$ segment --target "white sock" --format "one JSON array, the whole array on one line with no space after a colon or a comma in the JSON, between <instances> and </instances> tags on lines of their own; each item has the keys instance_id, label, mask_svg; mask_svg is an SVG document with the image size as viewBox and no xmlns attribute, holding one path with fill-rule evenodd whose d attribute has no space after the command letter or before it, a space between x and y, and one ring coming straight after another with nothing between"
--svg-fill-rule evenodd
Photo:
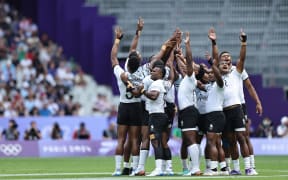
<instances>
[{"instance_id":1,"label":"white sock","mask_svg":"<svg viewBox=\"0 0 288 180\"><path fill-rule=\"evenodd\" d=\"M197 144L199 151L199 163L200 163L201 155L202 151L201 153L201 148L200 144ZM201 164L199 164L199 165L200 165Z\"/></svg>"},{"instance_id":2,"label":"white sock","mask_svg":"<svg viewBox=\"0 0 288 180\"><path fill-rule=\"evenodd\" d=\"M130 168L130 166L129 162L123 162L123 167L126 168Z\"/></svg>"},{"instance_id":3,"label":"white sock","mask_svg":"<svg viewBox=\"0 0 288 180\"><path fill-rule=\"evenodd\" d=\"M251 168L254 168L255 170L255 160L254 155L250 155L250 162Z\"/></svg>"},{"instance_id":4,"label":"white sock","mask_svg":"<svg viewBox=\"0 0 288 180\"><path fill-rule=\"evenodd\" d=\"M181 159L182 165L183 170L184 169L188 169L188 166L187 159Z\"/></svg>"},{"instance_id":5,"label":"white sock","mask_svg":"<svg viewBox=\"0 0 288 180\"><path fill-rule=\"evenodd\" d=\"M166 169L171 170L172 170L172 160L166 160Z\"/></svg>"},{"instance_id":6,"label":"white sock","mask_svg":"<svg viewBox=\"0 0 288 180\"><path fill-rule=\"evenodd\" d=\"M145 170L145 166L149 151L147 150L140 150L140 155L139 160L138 169L142 171L143 170Z\"/></svg>"},{"instance_id":7,"label":"white sock","mask_svg":"<svg viewBox=\"0 0 288 180\"><path fill-rule=\"evenodd\" d=\"M188 148L188 151L192 161L191 164L192 162L192 173L199 171L200 171L199 166L199 150L197 146L197 144L192 144L194 145L190 145Z\"/></svg>"},{"instance_id":8,"label":"white sock","mask_svg":"<svg viewBox=\"0 0 288 180\"><path fill-rule=\"evenodd\" d=\"M155 159L156 169L157 170L161 171L162 169L163 160L161 159L157 159L156 161Z\"/></svg>"},{"instance_id":9,"label":"white sock","mask_svg":"<svg viewBox=\"0 0 288 180\"><path fill-rule=\"evenodd\" d=\"M219 163L220 165L220 169L225 168L226 167L226 163L227 162L223 161Z\"/></svg>"},{"instance_id":10,"label":"white sock","mask_svg":"<svg viewBox=\"0 0 288 180\"><path fill-rule=\"evenodd\" d=\"M131 165L134 171L135 170L136 170L138 166L139 160L139 156L132 156L132 161Z\"/></svg>"},{"instance_id":11,"label":"white sock","mask_svg":"<svg viewBox=\"0 0 288 180\"><path fill-rule=\"evenodd\" d=\"M235 159L237 160L232 160L233 164L234 170L239 171L240 171L240 166L239 159Z\"/></svg>"},{"instance_id":12,"label":"white sock","mask_svg":"<svg viewBox=\"0 0 288 180\"><path fill-rule=\"evenodd\" d=\"M121 170L121 164L123 156L121 155L115 155L115 169L117 170Z\"/></svg>"},{"instance_id":13,"label":"white sock","mask_svg":"<svg viewBox=\"0 0 288 180\"><path fill-rule=\"evenodd\" d=\"M244 165L245 169L250 169L251 168L250 163L250 157L249 156L242 159L244 159Z\"/></svg>"},{"instance_id":14,"label":"white sock","mask_svg":"<svg viewBox=\"0 0 288 180\"><path fill-rule=\"evenodd\" d=\"M231 158L225 158L226 163L226 167L229 168L230 168L231 162Z\"/></svg>"},{"instance_id":15,"label":"white sock","mask_svg":"<svg viewBox=\"0 0 288 180\"><path fill-rule=\"evenodd\" d=\"M217 170L218 165L218 161L212 161L211 159L210 166L211 171L213 168L213 170L216 169Z\"/></svg>"},{"instance_id":16,"label":"white sock","mask_svg":"<svg viewBox=\"0 0 288 180\"><path fill-rule=\"evenodd\" d=\"M164 171L165 171L166 167L166 161L164 159L162 162L161 170Z\"/></svg>"},{"instance_id":17,"label":"white sock","mask_svg":"<svg viewBox=\"0 0 288 180\"><path fill-rule=\"evenodd\" d=\"M211 159L205 159L206 163L206 169L210 169L211 165Z\"/></svg>"},{"instance_id":18,"label":"white sock","mask_svg":"<svg viewBox=\"0 0 288 180\"><path fill-rule=\"evenodd\" d=\"M192 166L192 161L190 157L189 159L189 165L188 169L191 171L193 167Z\"/></svg>"}]
</instances>

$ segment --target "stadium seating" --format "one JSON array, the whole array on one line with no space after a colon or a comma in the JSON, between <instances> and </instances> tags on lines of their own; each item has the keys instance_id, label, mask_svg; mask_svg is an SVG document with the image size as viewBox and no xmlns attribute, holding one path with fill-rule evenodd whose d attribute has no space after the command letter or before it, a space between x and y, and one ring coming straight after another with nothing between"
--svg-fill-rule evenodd
<instances>
[{"instance_id":1,"label":"stadium seating","mask_svg":"<svg viewBox=\"0 0 288 180\"><path fill-rule=\"evenodd\" d=\"M282 86L288 84L288 78L285 78L285 68L287 69L286 61L288 57L288 2L284 0L275 1L269 0L240 0L207 0L203 1L199 0L177 0L179 1L170 0L86 0L86 3L92 5L98 5L100 13L104 14L115 15L118 19L118 24L122 26L127 35L122 44L119 56L125 57L130 45L135 29L137 16L143 16L145 25L141 40L139 44L139 49L144 56L148 57L157 51L161 45L171 34L174 29L178 26L184 31L189 30L191 34L192 48L194 56L203 57L206 50L211 50L210 45L206 35L209 27L214 26L217 32L219 49L231 51L235 61L239 53L239 44L238 35L242 27L248 35L248 46L246 67L249 73L256 74L263 74L264 79L263 82L264 86Z\"/></svg>"}]
</instances>

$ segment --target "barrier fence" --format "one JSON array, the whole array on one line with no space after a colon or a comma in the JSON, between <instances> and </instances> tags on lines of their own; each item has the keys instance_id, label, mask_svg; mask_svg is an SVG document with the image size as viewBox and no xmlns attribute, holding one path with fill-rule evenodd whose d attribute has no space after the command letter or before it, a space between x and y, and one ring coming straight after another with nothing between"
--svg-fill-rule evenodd
<instances>
[{"instance_id":1,"label":"barrier fence","mask_svg":"<svg viewBox=\"0 0 288 180\"><path fill-rule=\"evenodd\" d=\"M41 140L39 141L0 141L0 157L59 157L94 156L113 156L118 141L112 140L59 140L55 141L49 140ZM255 138L251 139L254 146L254 151L255 155L288 155L288 139L265 139ZM181 140L175 139L171 139L169 143L173 156L179 156L179 152L181 144ZM203 152L205 144L205 139L201 145ZM149 154L152 155L152 147Z\"/></svg>"}]
</instances>

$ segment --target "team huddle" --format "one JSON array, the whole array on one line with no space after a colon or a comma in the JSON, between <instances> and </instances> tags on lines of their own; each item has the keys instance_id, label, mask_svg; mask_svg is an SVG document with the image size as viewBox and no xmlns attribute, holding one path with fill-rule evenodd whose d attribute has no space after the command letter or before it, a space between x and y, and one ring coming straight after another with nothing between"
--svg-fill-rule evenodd
<instances>
[{"instance_id":1,"label":"team huddle","mask_svg":"<svg viewBox=\"0 0 288 180\"><path fill-rule=\"evenodd\" d=\"M219 55L216 40L216 31L212 28L208 30L208 37L211 42L212 54L206 53L207 63L196 64L193 60L189 32L186 32L182 40L183 33L177 27L172 36L161 46L159 52L149 58L148 62L143 63L140 53L136 51L139 39L144 26L143 18L139 18L135 35L132 41L128 57L123 68L119 65L117 54L123 34L120 27L115 28L115 40L111 52L111 62L120 92L120 101L117 120L117 146L115 152L115 172L111 175L116 176L122 175L139 176L145 176L145 165L151 143L154 151L155 159L155 169L148 176L174 175L171 152L168 143L174 117L178 112L178 126L181 130L182 140L180 152L184 176L192 176L205 175L209 176L220 175L241 175L239 159L238 143L244 162L245 175L257 175L252 144L249 139L249 130L243 90L243 84L256 103L256 112L262 115L262 108L261 103L244 67L247 37L242 29L239 37L241 45L239 58L236 65L232 65L232 60L229 52L223 50ZM200 166L201 149L200 145L204 135L206 136L206 143L204 156L206 161L206 169L201 173ZM185 56L181 48L182 43L185 47ZM131 168L129 163L130 155L132 157ZM229 167L232 159L233 166ZM175 101L177 95L177 106ZM122 163L124 157L123 169Z\"/></svg>"}]
</instances>

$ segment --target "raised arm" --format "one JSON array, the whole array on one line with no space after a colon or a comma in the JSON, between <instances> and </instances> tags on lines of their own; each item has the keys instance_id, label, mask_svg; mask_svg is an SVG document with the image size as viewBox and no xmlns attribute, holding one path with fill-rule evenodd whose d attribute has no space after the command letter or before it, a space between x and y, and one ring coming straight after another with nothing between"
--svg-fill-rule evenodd
<instances>
[{"instance_id":1,"label":"raised arm","mask_svg":"<svg viewBox=\"0 0 288 180\"><path fill-rule=\"evenodd\" d=\"M216 81L217 85L222 88L224 85L224 83L220 72L218 66L219 64L218 49L216 42L216 33L214 29L215 28L210 28L208 32L208 37L211 41L212 47L213 60L214 59L212 62L212 68ZM208 61L211 65L211 61L210 59L210 63L208 59Z\"/></svg>"},{"instance_id":2,"label":"raised arm","mask_svg":"<svg viewBox=\"0 0 288 180\"><path fill-rule=\"evenodd\" d=\"M139 39L140 36L144 26L144 21L140 16L137 23L137 28L136 33L132 41L130 48L129 53L133 51L136 51Z\"/></svg>"},{"instance_id":3,"label":"raised arm","mask_svg":"<svg viewBox=\"0 0 288 180\"><path fill-rule=\"evenodd\" d=\"M261 102L255 89L249 78L248 77L245 81L244 79L244 83L245 87L248 91L253 100L255 101L256 105L256 113L260 115L261 116L263 112L263 110Z\"/></svg>"},{"instance_id":4,"label":"raised arm","mask_svg":"<svg viewBox=\"0 0 288 180\"><path fill-rule=\"evenodd\" d=\"M170 52L170 55L167 61L166 65L170 68L169 79L168 79L171 83L172 84L174 83L175 79L175 74L173 62L174 62L174 50Z\"/></svg>"},{"instance_id":5,"label":"raised arm","mask_svg":"<svg viewBox=\"0 0 288 180\"><path fill-rule=\"evenodd\" d=\"M115 30L115 38L113 46L111 52L111 63L113 68L114 66L119 64L119 62L117 56L118 51L119 47L119 44L122 38L123 38L123 34L121 29L120 27L116 27Z\"/></svg>"},{"instance_id":6,"label":"raised arm","mask_svg":"<svg viewBox=\"0 0 288 180\"><path fill-rule=\"evenodd\" d=\"M239 38L241 42L241 46L239 59L238 59L236 67L238 72L241 73L243 72L245 59L246 57L246 46L247 36L243 30L241 29L240 35Z\"/></svg>"},{"instance_id":7,"label":"raised arm","mask_svg":"<svg viewBox=\"0 0 288 180\"><path fill-rule=\"evenodd\" d=\"M215 57L218 56L218 48L216 44L216 40L217 38L215 29L213 27L209 29L208 33L208 37L211 41L212 45L212 55L213 59L217 58Z\"/></svg>"},{"instance_id":8,"label":"raised arm","mask_svg":"<svg viewBox=\"0 0 288 180\"><path fill-rule=\"evenodd\" d=\"M176 54L176 62L181 75L182 75L183 78L187 73L186 64L185 65L186 60L185 59L182 55L178 54Z\"/></svg>"},{"instance_id":9,"label":"raised arm","mask_svg":"<svg viewBox=\"0 0 288 180\"><path fill-rule=\"evenodd\" d=\"M168 54L168 58L170 55L170 53L176 45L179 40L180 34L181 34L180 29L177 28L170 39L167 40L161 47L160 51L151 58L150 67L152 67L154 62L157 60L161 60L160 59L164 61L165 62L166 62L165 59ZM166 61L168 59L167 57Z\"/></svg>"},{"instance_id":10,"label":"raised arm","mask_svg":"<svg viewBox=\"0 0 288 180\"><path fill-rule=\"evenodd\" d=\"M186 49L186 61L187 75L190 76L193 74L193 62L192 53L190 45L190 34L191 33L187 32L185 33L186 37L184 41Z\"/></svg>"}]
</instances>

